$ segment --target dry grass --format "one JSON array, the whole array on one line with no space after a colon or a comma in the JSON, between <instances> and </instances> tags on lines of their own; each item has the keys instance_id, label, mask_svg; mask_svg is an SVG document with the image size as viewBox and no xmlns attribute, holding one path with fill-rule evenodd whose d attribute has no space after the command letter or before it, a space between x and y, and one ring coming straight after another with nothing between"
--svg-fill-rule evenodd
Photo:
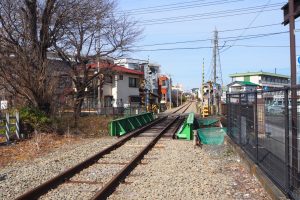
<instances>
[{"instance_id":1,"label":"dry grass","mask_svg":"<svg viewBox=\"0 0 300 200\"><path fill-rule=\"evenodd\" d=\"M71 144L78 143L84 139L82 138L99 137L108 136L108 124L112 117L98 116L92 116L80 117L77 128L72 127L73 125L73 119L71 115L66 115L59 119L55 125L58 133L47 134L34 132L29 139L5 146L0 146L0 168L14 162L29 160L46 154L50 151L55 149L60 148L65 145Z\"/></svg>"},{"instance_id":2,"label":"dry grass","mask_svg":"<svg viewBox=\"0 0 300 200\"><path fill-rule=\"evenodd\" d=\"M54 149L61 147L62 145L73 144L80 141L81 137L75 136L68 135L70 136L63 135L65 136L54 134L50 134L38 133L40 134L33 135L33 137L29 139L5 146L0 146L0 168L14 162L21 161L29 160L45 154Z\"/></svg>"},{"instance_id":3,"label":"dry grass","mask_svg":"<svg viewBox=\"0 0 300 200\"><path fill-rule=\"evenodd\" d=\"M109 134L108 126L109 122L113 119L112 117L102 116L98 116L94 115L81 117L79 118L78 125L75 129L74 124L73 116L69 115L64 115L59 121L57 125L59 127L57 127L59 131L65 134L73 134L80 135L84 137L95 137L108 136Z\"/></svg>"}]
</instances>

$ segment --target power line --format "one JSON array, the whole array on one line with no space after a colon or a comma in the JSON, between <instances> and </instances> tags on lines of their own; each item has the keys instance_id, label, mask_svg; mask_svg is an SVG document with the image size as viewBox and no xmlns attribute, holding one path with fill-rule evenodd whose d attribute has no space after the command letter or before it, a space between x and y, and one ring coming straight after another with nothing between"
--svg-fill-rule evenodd
<instances>
[{"instance_id":1,"label":"power line","mask_svg":"<svg viewBox=\"0 0 300 200\"><path fill-rule=\"evenodd\" d=\"M167 12L180 10L191 9L195 8L211 6L227 4L232 3L244 1L246 0L220 0L218 1L209 2L198 4L200 3L185 5L181 6L171 7L165 8L151 9L136 11L128 11L125 13L132 15L136 15L151 14L161 12Z\"/></svg>"},{"instance_id":2,"label":"power line","mask_svg":"<svg viewBox=\"0 0 300 200\"><path fill-rule=\"evenodd\" d=\"M251 27L243 28L229 29L217 31L220 32L229 32L242 30L247 29L247 30L250 29L262 28L266 27L275 26L280 26L278 25L282 26L282 24L280 23L275 23L271 24L268 24L259 26L255 26Z\"/></svg>"},{"instance_id":3,"label":"power line","mask_svg":"<svg viewBox=\"0 0 300 200\"><path fill-rule=\"evenodd\" d=\"M183 19L187 19L200 18L211 16L218 17L223 17L225 13L226 14L230 14L234 13L239 14L243 12L249 12L253 13L253 11L260 10L257 12L261 12L261 9L264 7L262 6L256 6L252 7L248 7L235 9L225 10L220 11L212 12L197 14L180 16L174 17L160 18L152 19L141 21L140 22L147 24L151 24L152 22L154 23L158 21L160 23L164 22L175 21ZM269 11L272 7L273 8L283 5L278 3L276 4L272 4L268 7ZM218 15L220 16L215 16Z\"/></svg>"},{"instance_id":4,"label":"power line","mask_svg":"<svg viewBox=\"0 0 300 200\"><path fill-rule=\"evenodd\" d=\"M208 46L201 46L197 47L186 47L170 48L152 49L141 49L133 50L137 52L146 51L150 52L151 51L165 51L182 50L190 50L207 49L211 49L214 47ZM279 45L246 45L240 44L242 45L234 45L237 47L254 48L288 48L291 46ZM231 45L227 45L225 47L229 46ZM300 47L299 45L297 48Z\"/></svg>"},{"instance_id":5,"label":"power line","mask_svg":"<svg viewBox=\"0 0 300 200\"><path fill-rule=\"evenodd\" d=\"M234 36L226 37L219 38L219 40L226 40L226 42L230 41L234 41L235 39L242 40L252 39L257 38L270 36L277 35L285 33L288 33L288 31L283 31L281 32L263 33L258 34L248 35L242 37L238 36ZM211 41L211 39L209 38L205 39L195 40L182 41L168 42L164 43L148 44L144 45L134 46L132 47L139 47L154 46L169 45L178 44L191 43L207 41Z\"/></svg>"},{"instance_id":6,"label":"power line","mask_svg":"<svg viewBox=\"0 0 300 200\"><path fill-rule=\"evenodd\" d=\"M266 3L261 9L258 13L248 25L244 30L243 28L242 34L241 32L240 36L243 36L246 31L248 30L247 28L251 26L252 26L252 25L260 15L270 3L271 1L272 0L268 0ZM236 44L236 43L238 40L239 39L235 40L234 39L233 44L232 46L227 48L228 49L224 49L221 53L225 52L226 51Z\"/></svg>"},{"instance_id":7,"label":"power line","mask_svg":"<svg viewBox=\"0 0 300 200\"><path fill-rule=\"evenodd\" d=\"M223 15L212 17L200 17L193 19L187 19L179 20L169 21L153 23L140 24L145 26L156 25L167 24L183 22L197 21L201 20L210 19L220 18L229 17L245 15L250 14L259 13L256 11L252 11L254 12L247 12L232 14ZM274 11L278 11L278 8L273 8L275 9L271 9L265 10L265 12ZM160 21L159 18L158 21Z\"/></svg>"},{"instance_id":8,"label":"power line","mask_svg":"<svg viewBox=\"0 0 300 200\"><path fill-rule=\"evenodd\" d=\"M150 9L163 7L167 7L176 5L185 4L192 3L201 2L208 1L206 0L195 0L193 1L189 1L177 3L167 4L159 5L157 6L145 7L133 9L124 10L123 12L132 12L140 10L145 10Z\"/></svg>"}]
</instances>

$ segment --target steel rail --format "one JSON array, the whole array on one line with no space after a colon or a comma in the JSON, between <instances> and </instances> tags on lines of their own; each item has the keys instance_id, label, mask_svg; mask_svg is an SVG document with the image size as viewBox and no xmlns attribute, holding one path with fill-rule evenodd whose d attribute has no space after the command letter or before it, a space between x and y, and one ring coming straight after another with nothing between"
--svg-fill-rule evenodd
<instances>
[{"instance_id":1,"label":"steel rail","mask_svg":"<svg viewBox=\"0 0 300 200\"><path fill-rule=\"evenodd\" d=\"M184 108L190 104L192 104L192 102L190 102L190 103L183 106L179 108L173 112L171 113L174 114L180 110Z\"/></svg>"},{"instance_id":2,"label":"steel rail","mask_svg":"<svg viewBox=\"0 0 300 200\"><path fill-rule=\"evenodd\" d=\"M105 199L113 193L115 189L120 183L120 182L124 180L129 173L134 169L143 158L145 154L147 154L154 146L157 142L162 136L179 118L179 116L178 116L170 122L151 142L149 142L147 146L141 150L139 154L134 157L129 163L120 170L118 174L117 174L106 184L102 187L102 189L97 192L92 198L92 200L101 200Z\"/></svg>"},{"instance_id":3,"label":"steel rail","mask_svg":"<svg viewBox=\"0 0 300 200\"><path fill-rule=\"evenodd\" d=\"M184 114L185 112L192 104L192 101L183 112Z\"/></svg>"},{"instance_id":4,"label":"steel rail","mask_svg":"<svg viewBox=\"0 0 300 200\"><path fill-rule=\"evenodd\" d=\"M184 121L186 119L183 117L179 119L179 122L174 129L172 136L172 139L176 139L176 134L179 129Z\"/></svg>"},{"instance_id":5,"label":"steel rail","mask_svg":"<svg viewBox=\"0 0 300 200\"><path fill-rule=\"evenodd\" d=\"M128 134L123 138L110 146L106 148L94 155L80 163L70 168L38 186L28 191L22 195L16 198L18 200L32 200L37 199L41 196L45 194L50 190L55 188L79 172L97 162L100 158L123 145L126 142L139 134L155 125L160 122L161 122L167 118L168 117L163 117L155 120L147 125L135 130Z\"/></svg>"}]
</instances>

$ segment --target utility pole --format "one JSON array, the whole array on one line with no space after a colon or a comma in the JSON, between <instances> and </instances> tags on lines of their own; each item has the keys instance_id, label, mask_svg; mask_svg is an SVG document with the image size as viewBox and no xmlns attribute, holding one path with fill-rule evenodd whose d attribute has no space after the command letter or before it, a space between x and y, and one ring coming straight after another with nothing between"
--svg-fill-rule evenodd
<instances>
[{"instance_id":1,"label":"utility pole","mask_svg":"<svg viewBox=\"0 0 300 200\"><path fill-rule=\"evenodd\" d=\"M217 107L217 97L216 90L217 74L217 59L218 43L218 32L215 28L214 34L214 38L213 43L214 43L213 48L213 81L212 85L213 93L213 110L214 114L215 114L214 110L215 111Z\"/></svg>"},{"instance_id":2,"label":"utility pole","mask_svg":"<svg viewBox=\"0 0 300 200\"><path fill-rule=\"evenodd\" d=\"M290 167L291 171L291 176L292 185L291 189L293 190L297 189L299 185L298 174L298 152L297 129L298 128L297 121L297 98L296 79L296 59L295 36L295 18L300 16L300 0L290 0L287 2L289 3L282 7L284 16L284 20L283 24L285 25L289 24L290 42L290 52L291 74L291 114L292 144L292 152L291 159L292 166ZM289 146L289 139L287 139L285 145ZM288 162L290 157L288 155ZM285 126L289 126L288 124Z\"/></svg>"},{"instance_id":3,"label":"utility pole","mask_svg":"<svg viewBox=\"0 0 300 200\"><path fill-rule=\"evenodd\" d=\"M98 55L97 67L98 79L98 87L99 85L98 89L98 93L97 97L98 101L98 111L100 115L102 113L100 113L101 111L101 93L100 95L101 91L101 82L100 78L101 80L100 76L101 78L100 73L100 62L99 58L100 59Z\"/></svg>"},{"instance_id":4,"label":"utility pole","mask_svg":"<svg viewBox=\"0 0 300 200\"><path fill-rule=\"evenodd\" d=\"M177 105L176 105L178 108L178 102L179 104L178 99L178 85L176 89L177 93Z\"/></svg>"},{"instance_id":5,"label":"utility pole","mask_svg":"<svg viewBox=\"0 0 300 200\"><path fill-rule=\"evenodd\" d=\"M204 90L203 92L204 88L204 83L205 79L204 75L205 77L204 70L205 70L204 65L204 59L203 57L202 71L202 79L201 92L202 104L201 105L203 109L204 103Z\"/></svg>"},{"instance_id":6,"label":"utility pole","mask_svg":"<svg viewBox=\"0 0 300 200\"><path fill-rule=\"evenodd\" d=\"M173 108L172 107L172 88L171 75L169 75L169 96L170 104L169 109Z\"/></svg>"},{"instance_id":7,"label":"utility pole","mask_svg":"<svg viewBox=\"0 0 300 200\"><path fill-rule=\"evenodd\" d=\"M292 185L294 188L298 188L298 152L297 131L297 91L295 87L296 85L296 58L295 37L295 26L294 5L294 0L289 0L289 23L290 39L290 43L291 75L291 104L292 110L291 108L292 122L292 174Z\"/></svg>"}]
</instances>

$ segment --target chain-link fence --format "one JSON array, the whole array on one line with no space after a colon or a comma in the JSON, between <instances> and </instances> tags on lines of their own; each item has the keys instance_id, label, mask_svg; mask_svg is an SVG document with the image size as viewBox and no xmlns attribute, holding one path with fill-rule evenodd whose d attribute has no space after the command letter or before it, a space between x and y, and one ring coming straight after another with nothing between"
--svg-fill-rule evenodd
<instances>
[{"instance_id":1,"label":"chain-link fence","mask_svg":"<svg viewBox=\"0 0 300 200\"><path fill-rule=\"evenodd\" d=\"M299 151L300 147L299 143L299 132L298 128L300 124L300 87L293 89L287 88L270 91L261 91L242 93L227 94L226 105L227 103L227 133L233 141L239 145L249 156L270 178L276 185L292 198L296 199L300 199L300 173Z\"/></svg>"}]
</instances>

